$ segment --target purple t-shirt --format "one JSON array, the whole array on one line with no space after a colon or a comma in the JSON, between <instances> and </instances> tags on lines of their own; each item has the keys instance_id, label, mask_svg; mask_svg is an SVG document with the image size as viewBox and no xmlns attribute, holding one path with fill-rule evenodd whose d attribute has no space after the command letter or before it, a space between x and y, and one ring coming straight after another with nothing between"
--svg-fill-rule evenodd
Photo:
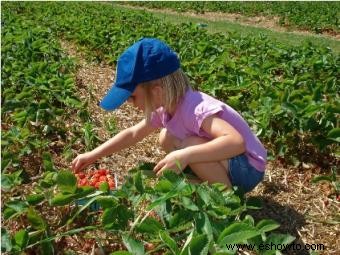
<instances>
[{"instance_id":1,"label":"purple t-shirt","mask_svg":"<svg viewBox=\"0 0 340 255\"><path fill-rule=\"evenodd\" d=\"M202 123L204 119L214 114L227 122L235 128L242 136L245 142L246 150L245 154L249 161L249 163L259 171L263 172L265 169L267 153L263 145L252 131L247 123L238 112L226 104L204 93L191 90L188 90L184 97L178 105L172 118L162 106L152 113L151 118L151 124L155 127L159 128L162 127L167 129L174 136L181 140L190 136L197 136L209 139L213 138L201 128Z\"/></svg>"}]
</instances>

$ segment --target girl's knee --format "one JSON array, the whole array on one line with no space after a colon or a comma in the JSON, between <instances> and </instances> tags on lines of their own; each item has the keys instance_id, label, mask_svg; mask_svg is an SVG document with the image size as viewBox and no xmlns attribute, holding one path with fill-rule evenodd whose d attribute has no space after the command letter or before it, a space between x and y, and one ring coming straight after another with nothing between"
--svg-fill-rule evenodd
<instances>
[{"instance_id":1,"label":"girl's knee","mask_svg":"<svg viewBox=\"0 0 340 255\"><path fill-rule=\"evenodd\" d=\"M159 142L161 146L165 152L170 152L175 150L179 148L180 142L176 137L170 134L167 130L168 129L163 128L160 132L159 137Z\"/></svg>"}]
</instances>

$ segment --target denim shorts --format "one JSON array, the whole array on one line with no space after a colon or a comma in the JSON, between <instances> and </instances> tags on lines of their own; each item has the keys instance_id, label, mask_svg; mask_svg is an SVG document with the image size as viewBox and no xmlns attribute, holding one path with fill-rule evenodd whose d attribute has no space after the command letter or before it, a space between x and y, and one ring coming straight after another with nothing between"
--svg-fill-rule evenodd
<instances>
[{"instance_id":1,"label":"denim shorts","mask_svg":"<svg viewBox=\"0 0 340 255\"><path fill-rule=\"evenodd\" d=\"M244 192L248 192L255 188L255 187L259 182L263 180L264 174L264 172L261 172L249 164L248 160L244 153L242 154L229 159L229 174L230 180L233 186L237 186L243 188Z\"/></svg>"}]
</instances>

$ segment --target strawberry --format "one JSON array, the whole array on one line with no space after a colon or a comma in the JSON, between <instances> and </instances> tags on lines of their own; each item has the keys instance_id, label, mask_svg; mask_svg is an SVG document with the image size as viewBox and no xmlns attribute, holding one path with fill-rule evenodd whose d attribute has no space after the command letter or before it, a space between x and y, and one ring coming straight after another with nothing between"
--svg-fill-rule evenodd
<instances>
[{"instance_id":1,"label":"strawberry","mask_svg":"<svg viewBox=\"0 0 340 255\"><path fill-rule=\"evenodd\" d=\"M100 182L104 181L108 181L107 180L106 176L100 176L99 179Z\"/></svg>"},{"instance_id":2,"label":"strawberry","mask_svg":"<svg viewBox=\"0 0 340 255\"><path fill-rule=\"evenodd\" d=\"M81 180L82 179L86 177L85 173L81 172L79 174L78 172L78 176Z\"/></svg>"},{"instance_id":3,"label":"strawberry","mask_svg":"<svg viewBox=\"0 0 340 255\"><path fill-rule=\"evenodd\" d=\"M108 175L107 174L108 171L105 169L100 169L96 172L98 173L102 176Z\"/></svg>"},{"instance_id":4,"label":"strawberry","mask_svg":"<svg viewBox=\"0 0 340 255\"><path fill-rule=\"evenodd\" d=\"M108 182L110 189L114 189L115 187L115 183L114 182L109 180Z\"/></svg>"},{"instance_id":5,"label":"strawberry","mask_svg":"<svg viewBox=\"0 0 340 255\"><path fill-rule=\"evenodd\" d=\"M83 180L80 180L79 184L80 182L80 186L86 186L87 184L87 180L85 179L81 179Z\"/></svg>"},{"instance_id":6,"label":"strawberry","mask_svg":"<svg viewBox=\"0 0 340 255\"><path fill-rule=\"evenodd\" d=\"M115 188L115 182L113 176L109 174L109 171L105 169L101 169L97 170L91 170L86 173L82 172L75 174L77 181L77 185L80 186L84 186L89 185L94 187L98 189L101 183L106 182L107 182L111 190Z\"/></svg>"}]
</instances>

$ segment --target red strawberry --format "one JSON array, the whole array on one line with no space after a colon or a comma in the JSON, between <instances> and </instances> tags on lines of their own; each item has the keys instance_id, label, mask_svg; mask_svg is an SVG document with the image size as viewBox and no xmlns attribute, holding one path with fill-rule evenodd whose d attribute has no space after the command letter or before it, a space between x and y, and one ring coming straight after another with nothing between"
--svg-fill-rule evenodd
<instances>
[{"instance_id":1,"label":"red strawberry","mask_svg":"<svg viewBox=\"0 0 340 255\"><path fill-rule=\"evenodd\" d=\"M107 181L107 180L106 176L100 176L99 179L100 183L101 182Z\"/></svg>"},{"instance_id":2,"label":"red strawberry","mask_svg":"<svg viewBox=\"0 0 340 255\"><path fill-rule=\"evenodd\" d=\"M100 169L96 172L98 173L102 176L105 176L106 175L108 171L105 169Z\"/></svg>"},{"instance_id":3,"label":"red strawberry","mask_svg":"<svg viewBox=\"0 0 340 255\"><path fill-rule=\"evenodd\" d=\"M79 174L78 172L78 176L81 180L82 179L86 177L85 173L81 172Z\"/></svg>"}]
</instances>

